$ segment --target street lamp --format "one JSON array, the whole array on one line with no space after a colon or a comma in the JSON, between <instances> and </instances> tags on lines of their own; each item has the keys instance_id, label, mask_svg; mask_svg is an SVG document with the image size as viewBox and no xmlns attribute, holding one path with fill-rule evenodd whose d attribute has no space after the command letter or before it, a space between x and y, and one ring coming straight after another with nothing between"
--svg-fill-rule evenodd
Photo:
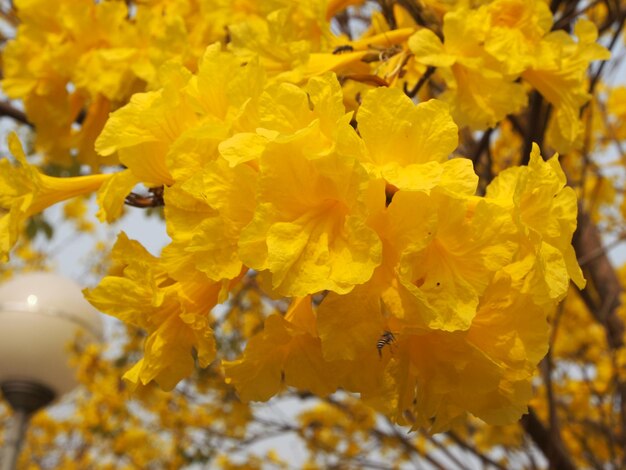
<instances>
[{"instance_id":1,"label":"street lamp","mask_svg":"<svg viewBox=\"0 0 626 470\"><path fill-rule=\"evenodd\" d=\"M98 312L83 298L80 287L72 281L52 273L37 272L19 275L0 286L0 386L3 395L14 411L13 425L6 436L0 469L12 470L15 466L30 415L77 385L74 371L69 364L68 345L80 334L87 340L95 341L101 339L102 325Z\"/></svg>"}]
</instances>

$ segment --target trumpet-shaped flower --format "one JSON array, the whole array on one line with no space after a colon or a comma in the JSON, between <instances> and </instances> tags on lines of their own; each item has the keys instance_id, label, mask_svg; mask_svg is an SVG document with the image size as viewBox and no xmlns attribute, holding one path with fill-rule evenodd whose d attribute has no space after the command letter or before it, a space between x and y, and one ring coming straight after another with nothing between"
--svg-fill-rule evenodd
<instances>
[{"instance_id":1,"label":"trumpet-shaped flower","mask_svg":"<svg viewBox=\"0 0 626 470\"><path fill-rule=\"evenodd\" d=\"M517 247L513 239L515 227L508 213L495 204L458 198L435 192L428 196L423 193L399 191L394 196L387 213L385 227L378 230L382 237L388 244L387 257L395 261L394 278L382 296L393 315L406 322L417 326L448 331L465 330L471 326L480 298L496 271L510 262Z\"/></svg>"},{"instance_id":2,"label":"trumpet-shaped flower","mask_svg":"<svg viewBox=\"0 0 626 470\"><path fill-rule=\"evenodd\" d=\"M256 101L264 85L264 74L255 63L241 65L241 60L220 50L220 45L208 46L196 76L179 65L169 64L161 69L162 89L134 95L130 103L112 114L96 142L96 150L102 155L109 155L117 151L121 162L131 170L140 181L153 184L171 184L176 180L186 179L200 171L204 165L216 159L218 142L227 139L230 133L256 127Z\"/></svg>"},{"instance_id":3,"label":"trumpet-shaped flower","mask_svg":"<svg viewBox=\"0 0 626 470\"><path fill-rule=\"evenodd\" d=\"M367 180L365 172L354 157L336 152L317 158L308 158L297 140L282 144L272 143L266 149L259 162L260 173L256 207L252 221L242 231L239 243L241 260L248 266L257 270L267 270L271 275L273 289L284 295L300 296L327 289L343 293L368 280L376 266L380 263L381 247L377 234L365 224L364 206L362 200Z\"/></svg>"},{"instance_id":4,"label":"trumpet-shaped flower","mask_svg":"<svg viewBox=\"0 0 626 470\"><path fill-rule=\"evenodd\" d=\"M327 363L322 356L321 345L315 329L315 317L311 304L311 298L307 297L294 299L286 316L272 314L266 320L264 330L249 341L242 358L234 361L226 362L223 365L228 382L234 384L243 400L267 400L288 385L308 390L320 396L328 395L336 390L341 373L342 362Z\"/></svg>"},{"instance_id":5,"label":"trumpet-shaped flower","mask_svg":"<svg viewBox=\"0 0 626 470\"><path fill-rule=\"evenodd\" d=\"M583 81L590 61L607 56L589 22L576 24L577 41L562 31L549 33L553 21L546 0L424 1L421 15L400 4L371 16L371 29L355 41L333 36L327 16L361 0L143 1L130 10L123 2L66 1L57 11L43 6L43 0L16 0L23 21L18 39L6 48L4 85L10 97L21 97L53 161L60 161L57 153L81 164L121 163L125 168L114 174L75 178L51 178L29 166L15 135L9 141L18 165L0 160L0 259L5 259L25 219L55 202L98 189L99 219L111 222L120 216L128 193L141 182L164 199L164 223L172 242L156 257L122 233L114 246L109 274L85 295L95 307L146 332L143 357L124 376L138 387L154 382L170 390L197 366L207 367L216 357L212 309L232 296L222 325L224 333L248 342L241 357L223 362L223 374L243 400L267 400L288 385L326 396L338 389L354 392L396 421L443 431L470 413L490 423L501 424L519 419L530 397L533 371L547 349L546 316L564 296L570 279L582 288L584 281L570 242L576 226L576 201L556 158L544 162L535 146L527 167L506 169L509 153L493 148L486 161L451 157L459 142L459 126L468 145L472 130L488 128L525 105L531 85L554 107L548 144L569 146L579 137L578 113L588 97ZM482 197L476 195L478 178L473 168L501 171ZM411 99L396 86L431 77L432 81ZM289 311L268 313L267 297L291 297ZM68 207L80 217L82 206ZM255 274L237 286L247 271ZM506 126L497 135L506 142Z\"/></svg>"},{"instance_id":6,"label":"trumpet-shaped flower","mask_svg":"<svg viewBox=\"0 0 626 470\"><path fill-rule=\"evenodd\" d=\"M526 105L526 97L523 87L514 81L516 77L508 75L499 62L485 51L484 43L485 12L462 9L445 14L443 33L444 43L430 29L420 29L409 40L409 47L415 55L416 61L425 65L438 67L449 88L439 97L450 105L450 110L455 121L460 126L468 126L473 129L482 129L493 126L508 114L521 110Z\"/></svg>"},{"instance_id":7,"label":"trumpet-shaped flower","mask_svg":"<svg viewBox=\"0 0 626 470\"><path fill-rule=\"evenodd\" d=\"M289 83L272 84L265 89L258 99L258 126L254 132L240 132L219 144L220 154L234 166L249 161L258 160L267 145L271 142L287 143L297 139L306 154L312 158L325 155L337 145L345 147L358 147L362 145L356 134L345 131L350 115L346 115L343 103L343 93L335 74L328 73L321 76L311 78L303 88ZM339 141L338 135L343 136Z\"/></svg>"},{"instance_id":8,"label":"trumpet-shaped flower","mask_svg":"<svg viewBox=\"0 0 626 470\"><path fill-rule=\"evenodd\" d=\"M264 73L255 63L242 65L236 57L221 51L218 44L207 48L197 74L193 75L178 65L171 64L161 69L162 90L134 95L129 104L113 113L96 143L96 150L105 156L117 152L128 170L115 176L116 184L105 187L99 198L101 209L99 217L110 221L119 216L125 195L137 182L171 185L176 181L195 180L197 186L205 173L211 173L208 169L219 156L216 148L230 133L256 127L257 99L264 85ZM188 242L193 235L187 229L175 233L173 246ZM228 270L228 277L239 274L240 268ZM210 278L221 277L215 273L220 264L216 263ZM178 204L170 198L170 206ZM189 253L184 259L191 263ZM229 229L225 233L237 233ZM224 233L216 228L215 233Z\"/></svg>"},{"instance_id":9,"label":"trumpet-shaped flower","mask_svg":"<svg viewBox=\"0 0 626 470\"><path fill-rule=\"evenodd\" d=\"M381 308L380 296L376 285L370 281L364 285L358 286L348 294L344 295L329 293L324 299L317 312L317 330L322 343L322 349L326 360L345 360L356 361L360 359L375 360L376 355L374 346L386 328L385 321Z\"/></svg>"},{"instance_id":10,"label":"trumpet-shaped flower","mask_svg":"<svg viewBox=\"0 0 626 470\"><path fill-rule=\"evenodd\" d=\"M524 248L519 255L519 261L507 268L516 280L526 279L524 291L535 295L537 303L541 305L559 300L566 294L570 277L581 289L586 284L577 262L575 253L570 243L577 224L577 209L575 190L566 186L566 179L556 155L545 162L540 154L539 147L534 143L528 166L511 168L503 171L494 179L487 189L487 198L503 206L512 211L516 223L520 225L521 243ZM536 275L525 278L530 271Z\"/></svg>"},{"instance_id":11,"label":"trumpet-shaped flower","mask_svg":"<svg viewBox=\"0 0 626 470\"><path fill-rule=\"evenodd\" d=\"M111 255L115 263L112 273L104 278L97 287L86 291L85 295L88 301L101 311L146 331L147 336L144 347L144 357L123 376L135 385L145 385L154 380L164 389L171 389L183 378L189 375L194 367L193 349L197 352L198 361L201 367L207 367L215 356L215 343L210 325L210 312L213 306L224 300L228 287L228 282L180 282L173 281L163 269L158 259L149 254L138 242L130 240L121 233Z\"/></svg>"},{"instance_id":12,"label":"trumpet-shaped flower","mask_svg":"<svg viewBox=\"0 0 626 470\"><path fill-rule=\"evenodd\" d=\"M94 158L93 141L101 127L108 111L101 113L113 103L122 102L143 83L131 71L140 54L135 46L138 40L134 25L127 20L127 6L119 3L95 3L88 0L77 0L59 3L55 9L46 8L45 2L17 0L16 5L20 22L16 37L8 43L3 53L3 89L10 97L23 99L28 120L37 127L35 145L47 161L65 165L72 163L70 149L78 150L76 159L97 168L102 161ZM80 129L72 129L82 109L88 116Z\"/></svg>"},{"instance_id":13,"label":"trumpet-shaped flower","mask_svg":"<svg viewBox=\"0 0 626 470\"><path fill-rule=\"evenodd\" d=\"M357 115L359 131L367 150L361 161L372 177L381 177L399 189L415 190L428 192L435 187L467 195L474 195L478 180L470 160L464 159L447 160L449 156L458 144L458 129L449 113L447 104L441 101L433 100L415 105L401 90L394 88L379 88L366 93Z\"/></svg>"},{"instance_id":14,"label":"trumpet-shaped flower","mask_svg":"<svg viewBox=\"0 0 626 470\"><path fill-rule=\"evenodd\" d=\"M396 349L386 371L389 384L395 391L393 398L387 402L387 411L402 421L409 411L414 428L427 427L433 432L439 432L448 428L468 411L492 425L509 423L519 418L525 411L532 392L531 381L536 365L546 352L548 327L545 310L534 303L530 295L522 295L514 290L514 282L505 273L499 273L485 291L471 325L466 331L451 332L416 330L396 334Z\"/></svg>"},{"instance_id":15,"label":"trumpet-shaped flower","mask_svg":"<svg viewBox=\"0 0 626 470\"><path fill-rule=\"evenodd\" d=\"M333 36L330 30L330 24L325 17L325 1L315 0L296 4L292 2L283 2L280 8L275 8L263 18L257 18L230 25L229 30L231 40L229 47L238 56L247 60L258 57L263 68L268 71L270 75L297 82L304 78L302 70L307 64L310 53L329 49ZM317 70L318 74L325 70Z\"/></svg>"},{"instance_id":16,"label":"trumpet-shaped flower","mask_svg":"<svg viewBox=\"0 0 626 470\"><path fill-rule=\"evenodd\" d=\"M528 68L535 60L541 39L549 32L552 25L552 14L547 3L541 0L496 0L480 8L478 15L485 15L484 32L484 50L497 60L503 67L503 71L508 75L518 75Z\"/></svg>"},{"instance_id":17,"label":"trumpet-shaped flower","mask_svg":"<svg viewBox=\"0 0 626 470\"><path fill-rule=\"evenodd\" d=\"M136 175L139 180L153 184L171 184L173 180L166 164L166 156L172 143L187 129L196 123L197 118L187 98L181 91L190 79L190 73L180 66L172 65L163 70L163 80L166 86L161 90L133 95L130 103L112 114L96 142L96 151L104 156L118 152L120 161Z\"/></svg>"},{"instance_id":18,"label":"trumpet-shaped flower","mask_svg":"<svg viewBox=\"0 0 626 470\"><path fill-rule=\"evenodd\" d=\"M41 173L27 162L26 157L17 136L13 133L9 135L8 142L10 150L18 162L18 166L13 166L8 159L1 159L0 164L0 227L2 228L0 238L0 259L5 262L8 258L8 254L15 243L24 222L27 218L42 211L48 207L64 200L95 191L112 176L103 174L69 178L63 178L51 177Z\"/></svg>"},{"instance_id":19,"label":"trumpet-shaped flower","mask_svg":"<svg viewBox=\"0 0 626 470\"><path fill-rule=\"evenodd\" d=\"M590 62L596 60L606 60L610 58L610 52L604 47L597 43L597 29L591 21L581 19L576 24L574 29L578 42L562 31L555 31L546 36L542 42L540 52L534 65L522 74L523 78L533 85L555 109L548 130L548 137L551 144L557 151L567 153L582 136L583 125L579 117L580 109L591 97L587 90L585 77Z\"/></svg>"},{"instance_id":20,"label":"trumpet-shaped flower","mask_svg":"<svg viewBox=\"0 0 626 470\"><path fill-rule=\"evenodd\" d=\"M96 215L101 222L105 221L110 223L116 220L122 215L126 198L133 189L140 181L132 171L128 169L113 174L101 187L97 193L97 201L99 209Z\"/></svg>"},{"instance_id":21,"label":"trumpet-shaped flower","mask_svg":"<svg viewBox=\"0 0 626 470\"><path fill-rule=\"evenodd\" d=\"M203 170L185 181L166 188L164 193L166 225L168 233L172 239L172 243L165 247L161 255L164 267L170 276L178 280L195 278L199 274L215 281L223 279L233 279L239 275L243 267L238 254L238 242L241 231L252 219L255 206L255 197L257 172L247 165L240 165L231 169L225 160L219 159L206 165Z\"/></svg>"}]
</instances>

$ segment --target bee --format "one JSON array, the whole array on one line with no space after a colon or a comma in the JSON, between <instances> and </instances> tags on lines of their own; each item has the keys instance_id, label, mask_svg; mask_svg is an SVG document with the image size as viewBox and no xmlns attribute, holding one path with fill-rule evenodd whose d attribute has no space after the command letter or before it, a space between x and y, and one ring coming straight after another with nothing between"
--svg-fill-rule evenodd
<instances>
[{"instance_id":1,"label":"bee","mask_svg":"<svg viewBox=\"0 0 626 470\"><path fill-rule=\"evenodd\" d=\"M387 345L391 345L394 341L395 343L395 337L393 333L389 331L384 331L380 338L377 342L376 346L378 351L379 356L382 358L382 349Z\"/></svg>"}]
</instances>

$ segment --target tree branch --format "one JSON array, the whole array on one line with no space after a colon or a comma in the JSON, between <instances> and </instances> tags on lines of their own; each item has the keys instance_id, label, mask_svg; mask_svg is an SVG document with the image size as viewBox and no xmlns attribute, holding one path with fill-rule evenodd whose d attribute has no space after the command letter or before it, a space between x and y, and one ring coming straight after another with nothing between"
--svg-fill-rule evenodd
<instances>
[{"instance_id":1,"label":"tree branch","mask_svg":"<svg viewBox=\"0 0 626 470\"><path fill-rule=\"evenodd\" d=\"M409 91L406 81L403 85L403 90L405 94L411 98L414 98L422 87L428 81L435 71L436 69L435 67L429 66L413 88Z\"/></svg>"},{"instance_id":2,"label":"tree branch","mask_svg":"<svg viewBox=\"0 0 626 470\"><path fill-rule=\"evenodd\" d=\"M457 434L452 431L448 431L446 436L450 437L455 444L471 453L481 460L483 464L487 465L492 466L499 470L506 470L503 466L489 457L467 442L461 439Z\"/></svg>"},{"instance_id":3,"label":"tree branch","mask_svg":"<svg viewBox=\"0 0 626 470\"><path fill-rule=\"evenodd\" d=\"M527 165L530 159L530 153L532 149L532 144L537 143L541 150L543 144L543 140L550 112L550 107L546 103L540 93L536 90L531 93L530 99L530 103L527 115L527 124L526 126L527 132L524 139L524 144L522 148L522 153L520 165Z\"/></svg>"},{"instance_id":4,"label":"tree branch","mask_svg":"<svg viewBox=\"0 0 626 470\"><path fill-rule=\"evenodd\" d=\"M140 208L144 208L157 207L165 205L163 197L164 188L161 186L159 187L151 188L148 190L150 194L145 196L132 192L126 196L125 200L125 204L134 207Z\"/></svg>"},{"instance_id":5,"label":"tree branch","mask_svg":"<svg viewBox=\"0 0 626 470\"><path fill-rule=\"evenodd\" d=\"M620 296L622 289L620 281L604 250L600 232L591 219L590 215L579 208L578 221L578 228L574 235L572 242L576 252L578 259L585 260L585 273L597 293L599 303L594 302L597 308L591 308L591 313L597 321L605 327L608 344L611 349L617 349L623 345L624 324L618 315L618 308L620 304ZM588 297L593 300L593 295Z\"/></svg>"},{"instance_id":6,"label":"tree branch","mask_svg":"<svg viewBox=\"0 0 626 470\"><path fill-rule=\"evenodd\" d=\"M25 113L15 108L8 102L2 101L0 104L0 116L3 116L11 118L23 124L33 127L33 124L29 122L27 118Z\"/></svg>"},{"instance_id":7,"label":"tree branch","mask_svg":"<svg viewBox=\"0 0 626 470\"><path fill-rule=\"evenodd\" d=\"M531 407L529 407L528 414L524 415L520 422L525 431L544 454L550 463L552 468L563 470L576 470L576 466L572 461L560 442L556 441L553 436L545 427Z\"/></svg>"},{"instance_id":8,"label":"tree branch","mask_svg":"<svg viewBox=\"0 0 626 470\"><path fill-rule=\"evenodd\" d=\"M612 51L620 35L626 21L626 9L617 17L617 28L608 46L608 50ZM592 78L589 85L589 93L593 95L596 86L600 78L604 68L609 61L605 60L600 63L597 69ZM584 105L585 108L590 101Z\"/></svg>"}]
</instances>

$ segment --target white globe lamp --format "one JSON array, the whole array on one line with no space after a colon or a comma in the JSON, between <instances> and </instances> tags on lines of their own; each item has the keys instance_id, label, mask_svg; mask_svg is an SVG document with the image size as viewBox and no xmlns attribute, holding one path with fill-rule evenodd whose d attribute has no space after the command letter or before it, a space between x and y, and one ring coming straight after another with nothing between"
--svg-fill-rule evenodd
<instances>
[{"instance_id":1,"label":"white globe lamp","mask_svg":"<svg viewBox=\"0 0 626 470\"><path fill-rule=\"evenodd\" d=\"M0 285L0 386L3 395L15 412L14 430L7 437L2 458L2 470L14 468L29 416L55 399L74 388L77 384L74 371L69 363L70 356L68 346L78 338L88 341L100 341L102 334L102 324L99 313L84 299L80 288L75 282L53 273L39 272L19 275Z\"/></svg>"}]
</instances>

